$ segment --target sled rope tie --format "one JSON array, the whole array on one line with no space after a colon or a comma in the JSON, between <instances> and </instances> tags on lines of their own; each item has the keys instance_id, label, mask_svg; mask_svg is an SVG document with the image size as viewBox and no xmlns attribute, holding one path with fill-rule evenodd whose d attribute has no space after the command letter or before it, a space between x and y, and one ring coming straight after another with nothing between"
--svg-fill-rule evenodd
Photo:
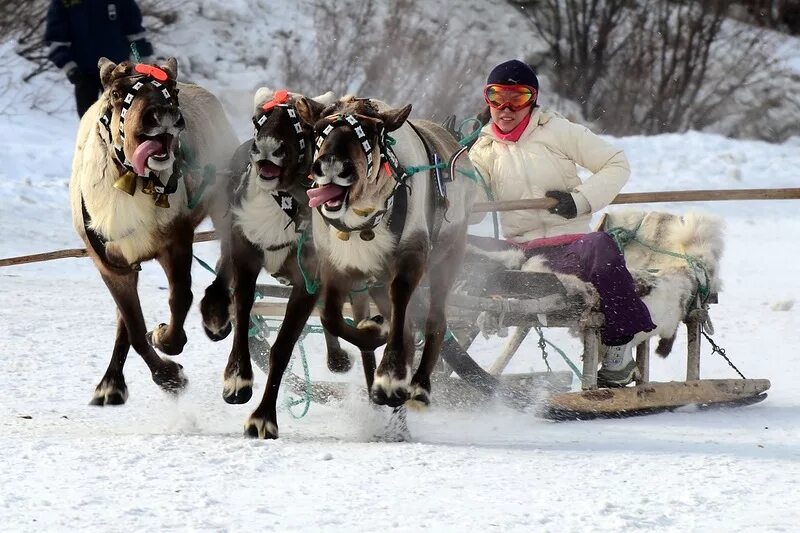
<instances>
[{"instance_id":1,"label":"sled rope tie","mask_svg":"<svg viewBox=\"0 0 800 533\"><path fill-rule=\"evenodd\" d=\"M548 345L554 349L562 358L574 374L579 380L582 380L582 373L570 358L566 354L566 353L553 343L545 338L541 326L533 326L539 337L538 345L542 353L542 357L545 363L548 372L552 372L548 360L548 356L545 345Z\"/></svg>"},{"instance_id":2,"label":"sled rope tie","mask_svg":"<svg viewBox=\"0 0 800 533\"><path fill-rule=\"evenodd\" d=\"M747 379L743 374L727 356L725 349L716 344L713 340L705 330L705 328L701 327L700 330L701 333L711 345L712 349L712 353L718 353L728 364L742 379Z\"/></svg>"},{"instance_id":3,"label":"sled rope tie","mask_svg":"<svg viewBox=\"0 0 800 533\"><path fill-rule=\"evenodd\" d=\"M707 301L710 291L709 285L710 277L704 264L696 258L687 254L683 254L656 247L640 239L637 234L642 222L640 221L638 225L632 230L622 227L609 228L605 231L613 238L622 254L626 246L631 242L635 242L654 252L682 259L686 261L688 265L694 269L695 273L702 272L704 280L697 276L698 287L697 292L701 299L702 304Z\"/></svg>"}]
</instances>

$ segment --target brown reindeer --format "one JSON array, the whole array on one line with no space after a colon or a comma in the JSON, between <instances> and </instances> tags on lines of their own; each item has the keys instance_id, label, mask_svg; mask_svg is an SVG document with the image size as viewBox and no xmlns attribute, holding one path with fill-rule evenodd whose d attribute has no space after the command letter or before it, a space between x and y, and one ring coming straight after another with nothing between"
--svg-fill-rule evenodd
<instances>
[{"instance_id":1,"label":"brown reindeer","mask_svg":"<svg viewBox=\"0 0 800 533\"><path fill-rule=\"evenodd\" d=\"M309 191L310 205L315 208L313 221L314 241L321 259L321 281L324 304L322 323L332 333L364 349L372 349L386 342L384 355L371 384L371 397L375 403L397 407L407 402L423 406L430 402L430 377L446 331L445 302L463 258L468 220L475 193L473 183L452 173L455 179L447 184L447 171L423 171L407 177L404 168L431 165L433 159L447 161L461 147L446 130L429 121L407 121L411 105L395 110L376 100L346 97L335 104L324 108L310 101L299 107L306 121L314 124L318 151L311 171L317 187ZM385 300L386 293L374 292L373 297L389 320L388 337L372 323L353 328L342 319L341 306L350 286L371 279L381 282L389 289L390 302ZM425 342L421 360L415 374L410 374L414 355L412 324L407 308L417 286L426 276L430 291L430 302L425 329Z\"/></svg>"},{"instance_id":2,"label":"brown reindeer","mask_svg":"<svg viewBox=\"0 0 800 533\"><path fill-rule=\"evenodd\" d=\"M262 400L245 424L245 435L260 438L278 438L277 401L281 379L296 343L318 298L317 292L308 288L301 267L308 278L317 280L317 258L310 234L311 211L307 204L306 190L311 184L308 179L314 151L312 127L300 121L296 107L300 95L263 88L255 94L254 137L239 147L230 166L239 182L231 200L233 214L230 260L220 262L229 264L232 269L234 314L234 340L224 375L223 397L227 403L246 403L252 395L253 374L248 343L249 316L253 305L256 280L262 268L281 281L292 286L283 321L271 350L267 383ZM209 287L201 305L206 329L212 339L222 338L231 330L230 293L225 277L220 277ZM325 332L329 369L335 372L347 372L353 363L335 337ZM368 297L358 295L353 298L356 320L365 319L369 310ZM374 352L366 351L361 354L367 368L372 360L371 373L374 369ZM334 102L333 94L327 93L314 101ZM298 240L306 239L303 243L298 263Z\"/></svg>"},{"instance_id":3,"label":"brown reindeer","mask_svg":"<svg viewBox=\"0 0 800 533\"><path fill-rule=\"evenodd\" d=\"M157 354L153 347L168 355L180 354L186 342L184 323L192 301L190 270L194 229L209 213L222 234L227 234L224 203L217 205L216 201L225 198L217 191L225 186L227 161L237 141L220 105L214 96L200 87L177 82L177 61L171 58L159 67L123 62L118 65L102 57L99 63L103 94L81 119L73 162L70 190L73 223L115 301L118 311L116 340L107 371L97 386L91 403L95 405L123 404L128 394L122 370L130 347L140 354L151 371L153 380L166 391L179 392L187 382L180 365ZM154 258L162 265L169 282L170 321L147 333L137 290L139 263ZM202 178L215 178L215 182L200 196L207 184Z\"/></svg>"}]
</instances>

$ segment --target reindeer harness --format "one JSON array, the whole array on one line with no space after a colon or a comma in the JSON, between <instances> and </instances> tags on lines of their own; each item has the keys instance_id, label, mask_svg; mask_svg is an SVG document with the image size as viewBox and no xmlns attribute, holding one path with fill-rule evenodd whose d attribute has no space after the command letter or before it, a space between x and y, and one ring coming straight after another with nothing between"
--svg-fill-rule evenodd
<instances>
[{"instance_id":1,"label":"reindeer harness","mask_svg":"<svg viewBox=\"0 0 800 533\"><path fill-rule=\"evenodd\" d=\"M399 239L405 226L408 207L408 196L411 192L411 186L407 181L416 172L409 172L399 161L392 147L394 142L385 131L380 131L378 135L380 156L384 172L395 179L394 188L384 202L383 208L377 211L370 219L355 227L349 227L338 220L326 217L321 208L317 208L324 221L335 228L348 239L351 232L358 232L362 240L368 241L374 239L374 230L382 221L387 212L390 212L388 225L391 232ZM430 173L434 194L432 198L431 215L428 219L428 225L431 247L436 241L446 212L447 204L445 181L438 168L439 158L420 131L410 121L407 122L421 141L431 164ZM356 135L367 160L367 175L371 176L374 168L373 145L367 137L363 126L356 116L349 114L335 116L334 122L329 123L317 137L316 144L317 149L321 148L326 138L338 127L350 126Z\"/></svg>"}]
</instances>

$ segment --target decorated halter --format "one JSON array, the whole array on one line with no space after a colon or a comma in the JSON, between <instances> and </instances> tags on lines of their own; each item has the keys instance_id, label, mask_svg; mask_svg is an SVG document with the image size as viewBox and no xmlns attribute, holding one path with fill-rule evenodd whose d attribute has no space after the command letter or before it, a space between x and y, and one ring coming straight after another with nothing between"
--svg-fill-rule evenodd
<instances>
[{"instance_id":1,"label":"decorated halter","mask_svg":"<svg viewBox=\"0 0 800 533\"><path fill-rule=\"evenodd\" d=\"M123 149L125 138L124 126L126 117L138 93L145 85L150 84L158 90L169 104L178 106L177 95L173 95L164 84L168 79L167 73L159 67L145 64L136 64L133 70L138 74L133 76L136 81L129 89L122 101L122 106L119 121L119 144L113 144L116 158L120 165L124 167L127 171L115 182L114 187L124 191L131 195L135 195L137 174L132 164L128 160ZM147 172L148 176L141 176L146 180L142 190L146 194L155 194L156 205L160 207L170 207L166 195L174 193L177 189L177 182L183 172L179 170L173 173L165 186L151 171ZM109 105L99 119L109 133L109 141L113 142L113 136L111 130L112 106Z\"/></svg>"},{"instance_id":2,"label":"decorated halter","mask_svg":"<svg viewBox=\"0 0 800 533\"><path fill-rule=\"evenodd\" d=\"M355 133L366 156L368 166L367 175L372 177L373 165L373 148L364 130L363 126L357 118L351 114L333 115L327 118L335 119L327 125L318 135L316 141L316 148L320 149L325 140L333 130L339 127L350 125Z\"/></svg>"},{"instance_id":3,"label":"decorated halter","mask_svg":"<svg viewBox=\"0 0 800 533\"><path fill-rule=\"evenodd\" d=\"M392 210L395 198L400 188L410 188L406 181L409 176L391 147L394 143L385 131L379 132L379 148L380 158L384 172L395 179L395 184L393 190L385 200L383 208L377 211L365 212L362 216L373 216L361 224L354 227L347 226L337 219L332 219L324 215L320 207L318 211L326 222L338 230L337 236L342 240L349 240L350 233L358 232L362 240L368 241L374 239L374 230L384 219L387 213ZM368 162L368 176L372 176L373 168L373 147L366 135L362 123L353 115L348 114L344 115L334 115L325 118L334 118L332 122L328 124L318 136L316 142L316 148L320 149L325 140L335 128L350 125L358 137ZM395 222L390 220L391 230L395 231ZM406 217L403 213L402 220Z\"/></svg>"},{"instance_id":4,"label":"decorated halter","mask_svg":"<svg viewBox=\"0 0 800 533\"><path fill-rule=\"evenodd\" d=\"M300 149L298 158L300 162L304 161L306 144L303 134L302 126L297 112L293 104L291 104L288 90L282 89L275 92L272 99L264 103L261 108L264 112L260 117L252 119L256 130L254 137L256 137L266 121L271 111L277 107L285 108L297 136Z\"/></svg>"}]
</instances>

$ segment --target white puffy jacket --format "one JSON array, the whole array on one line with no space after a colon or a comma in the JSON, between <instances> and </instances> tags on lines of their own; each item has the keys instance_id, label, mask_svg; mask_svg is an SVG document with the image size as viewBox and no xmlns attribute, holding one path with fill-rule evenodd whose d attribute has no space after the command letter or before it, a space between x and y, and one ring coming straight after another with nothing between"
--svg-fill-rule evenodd
<instances>
[{"instance_id":1,"label":"white puffy jacket","mask_svg":"<svg viewBox=\"0 0 800 533\"><path fill-rule=\"evenodd\" d=\"M592 213L606 207L620 191L629 177L630 169L624 153L582 126L571 122L552 111L536 108L528 125L517 142L500 140L493 134L491 124L485 126L469 154L471 161L487 181L497 201L544 198L547 191L558 190L572 193L579 215L573 219L567 219L544 210L507 211L500 214L503 234L506 238L518 242L567 234L588 232ZM576 163L594 174L584 181L578 177Z\"/></svg>"}]
</instances>

